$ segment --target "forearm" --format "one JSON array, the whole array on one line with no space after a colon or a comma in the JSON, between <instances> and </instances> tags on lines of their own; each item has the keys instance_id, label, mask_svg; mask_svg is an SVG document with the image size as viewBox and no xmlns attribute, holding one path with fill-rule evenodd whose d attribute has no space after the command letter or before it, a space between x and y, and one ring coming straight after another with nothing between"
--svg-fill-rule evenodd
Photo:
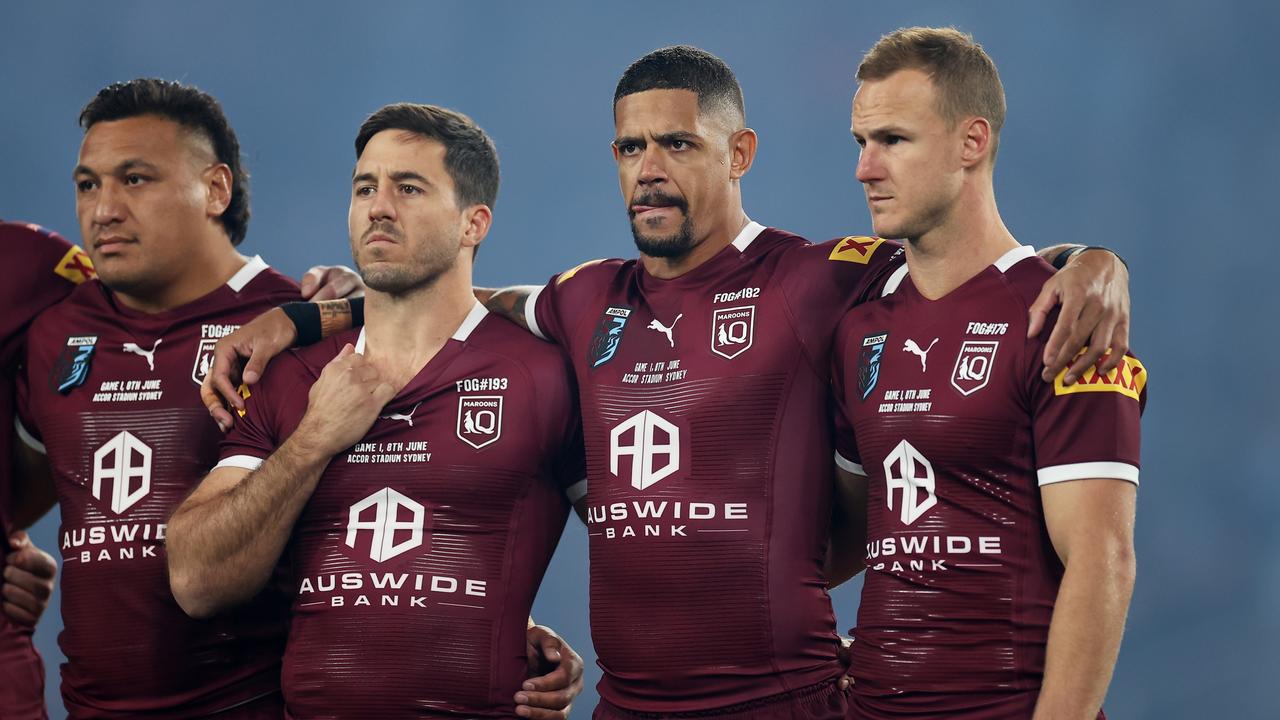
<instances>
[{"instance_id":1,"label":"forearm","mask_svg":"<svg viewBox=\"0 0 1280 720\"><path fill-rule=\"evenodd\" d=\"M47 457L27 445L20 439L15 437L13 441L13 467L15 481L12 488L12 507L11 516L15 529L26 529L46 514L57 503L52 473Z\"/></svg>"},{"instance_id":2,"label":"forearm","mask_svg":"<svg viewBox=\"0 0 1280 720\"><path fill-rule=\"evenodd\" d=\"M200 501L194 495L170 519L167 541L171 580L176 598L190 615L203 618L254 596L268 581L291 534L294 525L330 458L312 449L296 433L252 473L233 486Z\"/></svg>"},{"instance_id":3,"label":"forearm","mask_svg":"<svg viewBox=\"0 0 1280 720\"><path fill-rule=\"evenodd\" d=\"M538 286L512 286L496 290L476 289L476 296L487 308L491 312L502 316L524 328L529 329L527 314L527 301L538 290ZM481 294L486 293L487 297Z\"/></svg>"},{"instance_id":4,"label":"forearm","mask_svg":"<svg viewBox=\"0 0 1280 720\"><path fill-rule=\"evenodd\" d=\"M1055 720L1066 719L1093 720L1100 709L1107 690L1118 654L1135 577L1132 550L1115 550L1100 558L1085 558L1069 563L1059 590L1050 627L1043 683L1033 720Z\"/></svg>"}]
</instances>

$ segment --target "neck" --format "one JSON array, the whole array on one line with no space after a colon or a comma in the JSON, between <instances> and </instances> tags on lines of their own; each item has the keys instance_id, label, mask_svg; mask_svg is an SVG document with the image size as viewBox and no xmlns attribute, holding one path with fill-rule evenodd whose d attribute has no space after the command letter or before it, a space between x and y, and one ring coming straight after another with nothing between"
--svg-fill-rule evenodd
<instances>
[{"instance_id":1,"label":"neck","mask_svg":"<svg viewBox=\"0 0 1280 720\"><path fill-rule=\"evenodd\" d=\"M989 182L960 194L944 221L919 237L907 239L906 256L912 283L923 296L931 300L943 297L982 271L1010 250L1018 247L1018 242L1005 226L996 207L993 191Z\"/></svg>"},{"instance_id":2,"label":"neck","mask_svg":"<svg viewBox=\"0 0 1280 720\"><path fill-rule=\"evenodd\" d=\"M470 272L456 272L456 267L437 279L432 285L399 295L367 290L365 305L365 356L397 390L404 387L444 346L460 326L476 302L470 282Z\"/></svg>"},{"instance_id":3,"label":"neck","mask_svg":"<svg viewBox=\"0 0 1280 720\"><path fill-rule=\"evenodd\" d=\"M184 271L176 278L160 287L133 292L113 290L115 296L121 304L134 310L146 313L156 313L168 311L196 300L214 291L226 283L248 262L248 258L240 254L224 235L205 242L195 244L188 255L183 258Z\"/></svg>"},{"instance_id":4,"label":"neck","mask_svg":"<svg viewBox=\"0 0 1280 720\"><path fill-rule=\"evenodd\" d=\"M641 254L641 260L647 273L656 278L667 280L679 277L695 269L709 260L730 244L750 221L741 206L740 196L736 202L730 203L725 212L712 225L712 231L698 242L688 254L674 258L660 258Z\"/></svg>"}]
</instances>

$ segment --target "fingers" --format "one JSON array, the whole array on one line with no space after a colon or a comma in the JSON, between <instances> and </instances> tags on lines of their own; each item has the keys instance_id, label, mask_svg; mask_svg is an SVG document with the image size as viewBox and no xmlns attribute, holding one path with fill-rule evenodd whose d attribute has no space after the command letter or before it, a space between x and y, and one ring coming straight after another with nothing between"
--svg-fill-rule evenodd
<instances>
[{"instance_id":1,"label":"fingers","mask_svg":"<svg viewBox=\"0 0 1280 720\"><path fill-rule=\"evenodd\" d=\"M234 345L224 338L215 345L213 356L212 365L206 379L206 383L211 383L213 388L222 399L220 405L225 403L239 410L243 410L243 399L239 396L238 388L237 369L240 365L240 354ZM206 399L206 407L210 406Z\"/></svg>"},{"instance_id":2,"label":"fingers","mask_svg":"<svg viewBox=\"0 0 1280 720\"><path fill-rule=\"evenodd\" d=\"M1080 303L1074 302L1068 297L1064 297L1062 306L1056 323L1045 346L1043 360L1046 367L1041 377L1046 381L1051 381L1067 364L1081 345L1071 343L1070 336L1073 327L1078 324L1082 307Z\"/></svg>"},{"instance_id":3,"label":"fingers","mask_svg":"<svg viewBox=\"0 0 1280 720\"><path fill-rule=\"evenodd\" d=\"M1058 302L1057 285L1051 280L1045 283L1035 301L1029 308L1029 321L1027 337L1031 338L1036 336L1043 330L1049 314Z\"/></svg>"},{"instance_id":4,"label":"fingers","mask_svg":"<svg viewBox=\"0 0 1280 720\"><path fill-rule=\"evenodd\" d=\"M363 284L356 272L344 266L317 266L312 268L304 275L301 285L302 298L315 302L351 296L363 288Z\"/></svg>"},{"instance_id":5,"label":"fingers","mask_svg":"<svg viewBox=\"0 0 1280 720\"><path fill-rule=\"evenodd\" d=\"M15 553L20 550L27 547L34 547L27 532L23 530L15 530L8 538L11 549L11 552Z\"/></svg>"},{"instance_id":6,"label":"fingers","mask_svg":"<svg viewBox=\"0 0 1280 720\"><path fill-rule=\"evenodd\" d=\"M42 614L52 593L52 580L39 578L10 564L4 571L4 583L0 595L3 599L3 612L17 622L33 626Z\"/></svg>"},{"instance_id":7,"label":"fingers","mask_svg":"<svg viewBox=\"0 0 1280 720\"><path fill-rule=\"evenodd\" d=\"M1111 349L1099 367L1099 372L1106 375L1119 366L1129 349L1129 332L1127 319L1116 323L1110 331L1110 340L1109 345Z\"/></svg>"},{"instance_id":8,"label":"fingers","mask_svg":"<svg viewBox=\"0 0 1280 720\"><path fill-rule=\"evenodd\" d=\"M520 717L551 720L561 720L566 717L573 698L567 691L543 692L536 692L523 691L516 693L515 698L517 705L516 712Z\"/></svg>"},{"instance_id":9,"label":"fingers","mask_svg":"<svg viewBox=\"0 0 1280 720\"><path fill-rule=\"evenodd\" d=\"M245 385L251 385L259 381L265 369L267 364L272 356L264 352L260 352L256 345L251 348L243 373L243 377ZM235 396L239 397L238 391Z\"/></svg>"},{"instance_id":10,"label":"fingers","mask_svg":"<svg viewBox=\"0 0 1280 720\"><path fill-rule=\"evenodd\" d=\"M6 573L9 569L27 573L40 580L51 580L55 577L57 570L56 561L48 554L28 542L20 550L10 553L7 559Z\"/></svg>"},{"instance_id":11,"label":"fingers","mask_svg":"<svg viewBox=\"0 0 1280 720\"><path fill-rule=\"evenodd\" d=\"M201 399L207 410L219 428L221 432L226 433L234 423L234 419L223 405L220 397L214 387L212 376L207 376L200 388Z\"/></svg>"},{"instance_id":12,"label":"fingers","mask_svg":"<svg viewBox=\"0 0 1280 720\"><path fill-rule=\"evenodd\" d=\"M328 268L327 266L314 266L307 271L300 280L300 293L303 300L310 300L323 284L323 279Z\"/></svg>"}]
</instances>

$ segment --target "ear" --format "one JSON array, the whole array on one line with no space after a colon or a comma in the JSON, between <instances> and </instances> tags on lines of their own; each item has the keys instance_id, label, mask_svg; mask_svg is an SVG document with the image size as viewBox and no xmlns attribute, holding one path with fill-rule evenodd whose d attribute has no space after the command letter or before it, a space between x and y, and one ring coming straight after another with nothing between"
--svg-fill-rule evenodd
<instances>
[{"instance_id":1,"label":"ear","mask_svg":"<svg viewBox=\"0 0 1280 720\"><path fill-rule=\"evenodd\" d=\"M739 180L748 172L753 163L757 148L758 138L754 130L746 128L737 131L731 135L729 143L730 157L730 179Z\"/></svg>"},{"instance_id":2,"label":"ear","mask_svg":"<svg viewBox=\"0 0 1280 720\"><path fill-rule=\"evenodd\" d=\"M217 163L205 170L202 178L206 191L206 212L209 217L214 218L220 217L227 209L231 201L233 181L231 170L226 164Z\"/></svg>"},{"instance_id":3,"label":"ear","mask_svg":"<svg viewBox=\"0 0 1280 720\"><path fill-rule=\"evenodd\" d=\"M492 210L485 204L476 204L465 209L462 213L462 226L461 247L468 248L476 248L487 235L492 223Z\"/></svg>"},{"instance_id":4,"label":"ear","mask_svg":"<svg viewBox=\"0 0 1280 720\"><path fill-rule=\"evenodd\" d=\"M966 169L981 165L990 155L991 147L991 124L983 117L974 117L961 122L964 132L961 159L962 166Z\"/></svg>"}]
</instances>

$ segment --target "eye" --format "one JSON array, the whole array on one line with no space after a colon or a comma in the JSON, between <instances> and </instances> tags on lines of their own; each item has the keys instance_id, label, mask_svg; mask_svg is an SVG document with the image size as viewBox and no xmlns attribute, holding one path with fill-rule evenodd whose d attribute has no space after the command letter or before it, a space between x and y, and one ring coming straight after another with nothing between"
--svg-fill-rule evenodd
<instances>
[{"instance_id":1,"label":"eye","mask_svg":"<svg viewBox=\"0 0 1280 720\"><path fill-rule=\"evenodd\" d=\"M413 195L422 194L423 190L419 187L408 184L404 184L400 186L401 192L408 195Z\"/></svg>"},{"instance_id":2,"label":"eye","mask_svg":"<svg viewBox=\"0 0 1280 720\"><path fill-rule=\"evenodd\" d=\"M670 142L670 146L672 150L679 151L687 149L690 147L690 144L684 140L677 139Z\"/></svg>"},{"instance_id":3,"label":"eye","mask_svg":"<svg viewBox=\"0 0 1280 720\"><path fill-rule=\"evenodd\" d=\"M895 145L902 141L906 139L897 135L889 135L885 137L884 144L889 145Z\"/></svg>"},{"instance_id":4,"label":"eye","mask_svg":"<svg viewBox=\"0 0 1280 720\"><path fill-rule=\"evenodd\" d=\"M618 146L619 155L628 156L636 154L640 149L637 143L627 142Z\"/></svg>"},{"instance_id":5,"label":"eye","mask_svg":"<svg viewBox=\"0 0 1280 720\"><path fill-rule=\"evenodd\" d=\"M142 184L148 180L148 178L142 175L136 174L127 174L124 179L126 185L133 186L137 186Z\"/></svg>"},{"instance_id":6,"label":"eye","mask_svg":"<svg viewBox=\"0 0 1280 720\"><path fill-rule=\"evenodd\" d=\"M81 193L86 193L91 191L96 187L96 183L93 180L77 180L76 185L77 191Z\"/></svg>"},{"instance_id":7,"label":"eye","mask_svg":"<svg viewBox=\"0 0 1280 720\"><path fill-rule=\"evenodd\" d=\"M368 197L372 195L374 191L374 187L370 185L362 185L356 187L354 190L354 194L358 197Z\"/></svg>"},{"instance_id":8,"label":"eye","mask_svg":"<svg viewBox=\"0 0 1280 720\"><path fill-rule=\"evenodd\" d=\"M866 148L866 139L861 137L855 137L855 141L858 146L862 148Z\"/></svg>"}]
</instances>

